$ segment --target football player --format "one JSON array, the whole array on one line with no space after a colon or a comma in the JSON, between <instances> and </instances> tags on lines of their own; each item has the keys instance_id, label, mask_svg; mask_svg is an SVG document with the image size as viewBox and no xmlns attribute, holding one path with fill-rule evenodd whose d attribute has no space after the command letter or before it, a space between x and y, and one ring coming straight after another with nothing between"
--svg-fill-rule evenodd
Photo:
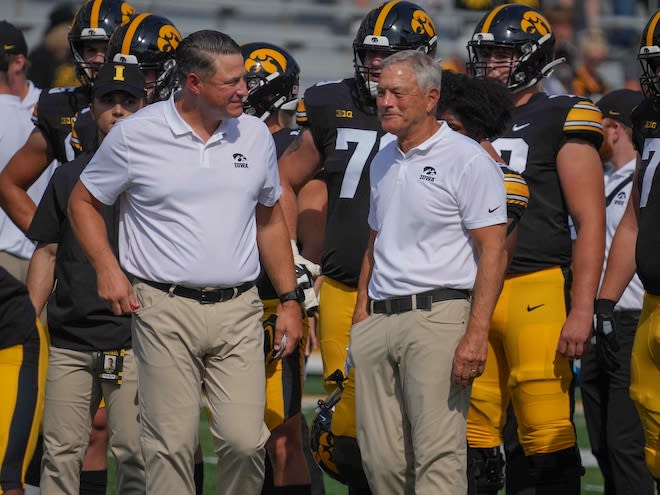
<instances>
[{"instance_id":1,"label":"football player","mask_svg":"<svg viewBox=\"0 0 660 495\"><path fill-rule=\"evenodd\" d=\"M301 403L304 374L304 352L308 330L307 324L303 337L294 353L282 359L275 358L271 347L266 353L266 391L265 422L271 432L266 448L273 476L267 478L261 494L289 493L294 494L309 494L311 481L301 437L302 425ZM268 127L274 138L278 158L298 134L298 130L288 127L286 120L286 111L292 112L295 108L298 96L300 68L295 60L285 49L266 42L245 43L241 48L245 64L248 95L244 103L244 113L259 117ZM267 276L263 274L257 285L264 307L263 321L268 321L273 318L279 301L277 293ZM304 271L297 274L307 292L303 306L310 317L319 309L310 275ZM266 343L272 342L274 327L267 325ZM322 182L316 180L307 184L305 188L326 187Z\"/></svg>"},{"instance_id":2,"label":"football player","mask_svg":"<svg viewBox=\"0 0 660 495\"><path fill-rule=\"evenodd\" d=\"M128 23L118 26L113 32L108 42L105 59L109 61L138 64L144 75L147 83L147 102L151 103L168 99L177 84L176 77L174 53L182 38L181 34L171 21L165 17L148 13L141 13L135 15ZM91 138L97 132L94 120L88 108L84 108L76 119L71 132L71 155L77 155L86 150L84 146L94 142ZM67 156L72 160L74 156Z\"/></svg>"},{"instance_id":3,"label":"football player","mask_svg":"<svg viewBox=\"0 0 660 495\"><path fill-rule=\"evenodd\" d=\"M657 262L660 238L657 226L660 213L660 178L656 177L660 145L660 131L658 127L660 115L660 10L653 14L643 30L638 57L643 71L640 80L645 99L632 113L633 141L638 153L637 166L634 176L632 194L623 217L616 231L609 254L606 271L599 295L595 335L598 346L616 347L616 330L613 326L615 321L613 308L636 271L645 290L640 321L636 331L631 358L631 376L630 395L635 404L644 428L646 465L655 481L656 487L660 491L660 396L658 387L660 354L660 326L658 318L660 311L660 267Z\"/></svg>"},{"instance_id":4,"label":"football player","mask_svg":"<svg viewBox=\"0 0 660 495\"><path fill-rule=\"evenodd\" d=\"M136 11L130 4L123 0L88 0L79 9L74 18L69 35L69 42L81 87L55 88L42 93L33 114L35 128L25 144L12 158L0 175L0 205L12 220L21 230L26 231L37 207L26 192L29 187L41 174L54 158L61 163L68 161L65 146L74 120L79 111L88 106L90 99L90 88L100 66L104 62L107 43L115 27L128 22ZM94 144L90 143L88 147L93 148Z\"/></svg>"},{"instance_id":5,"label":"football player","mask_svg":"<svg viewBox=\"0 0 660 495\"><path fill-rule=\"evenodd\" d=\"M280 159L280 169L282 188L281 201L292 239L296 239L297 206L294 194L323 168L328 191L327 221L321 266L324 277L320 290L319 339L325 377L344 367L353 311L357 295L357 282L369 232L367 221L369 202L369 163L377 151L395 137L384 133L376 117L375 97L381 61L394 52L411 49L434 55L437 41L436 29L429 15L418 5L405 1L388 1L367 13L358 30L353 44L355 76L347 79L319 83L305 91L303 104L298 110L308 124ZM368 486L362 470L355 428L354 382L350 377L332 419L332 428L335 438L334 461L340 471L344 471L351 494L368 493ZM306 261L298 255L295 263L304 265Z\"/></svg>"},{"instance_id":6,"label":"football player","mask_svg":"<svg viewBox=\"0 0 660 495\"><path fill-rule=\"evenodd\" d=\"M516 248L493 319L486 370L474 383L468 421L468 437L472 458L488 459L500 444L507 406L511 399L518 423L518 435L526 457L529 474L538 494L580 494L581 468L570 410L571 359L580 359L591 336L593 306L604 253L604 191L598 150L603 138L600 110L587 99L571 96L550 97L541 91L539 83L561 60L554 60L554 36L547 20L535 9L522 5L509 4L495 7L480 20L468 45L470 71L474 77L495 79L506 85L512 93L516 107L508 127L492 144L510 168L524 177L530 188L529 207L519 224ZM568 225L569 213L577 225L577 237L573 250Z\"/></svg>"}]
</instances>

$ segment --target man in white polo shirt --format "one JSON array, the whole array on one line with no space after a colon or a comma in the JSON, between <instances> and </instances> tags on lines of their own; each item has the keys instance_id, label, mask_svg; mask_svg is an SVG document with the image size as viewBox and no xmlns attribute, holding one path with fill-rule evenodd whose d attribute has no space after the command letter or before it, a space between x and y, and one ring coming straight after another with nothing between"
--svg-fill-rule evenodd
<instances>
[{"instance_id":1,"label":"man in white polo shirt","mask_svg":"<svg viewBox=\"0 0 660 495\"><path fill-rule=\"evenodd\" d=\"M207 397L218 460L217 494L259 494L264 480L264 446L269 434L263 421L265 378L263 351L262 304L254 283L260 272L259 255L280 298L275 343L285 356L292 353L302 335L301 302L304 295L297 289L290 242L278 201L280 192L274 142L266 126L257 118L242 114L246 87L240 47L226 34L205 29L191 34L181 42L176 53L177 70L182 89L167 101L154 103L113 128L82 175L70 198L70 221L97 273L99 294L117 314L133 312L133 346L138 367L142 450L145 458L148 493L194 493L193 453L197 444L201 383ZM119 197L121 201L119 241L120 264L135 277L131 285L108 246L98 209Z\"/></svg>"},{"instance_id":2,"label":"man in white polo shirt","mask_svg":"<svg viewBox=\"0 0 660 495\"><path fill-rule=\"evenodd\" d=\"M378 114L384 129L398 138L383 148L371 163L370 239L361 272L350 349L356 372L358 441L371 490L380 495L408 493L418 494L466 493L466 422L470 384L484 369L491 315L501 288L506 266L505 239L507 221L505 191L500 169L476 142L451 130L445 123L436 121L435 114L440 94L441 72L435 60L418 52L406 51L390 56L383 62L377 98Z\"/></svg>"}]
</instances>

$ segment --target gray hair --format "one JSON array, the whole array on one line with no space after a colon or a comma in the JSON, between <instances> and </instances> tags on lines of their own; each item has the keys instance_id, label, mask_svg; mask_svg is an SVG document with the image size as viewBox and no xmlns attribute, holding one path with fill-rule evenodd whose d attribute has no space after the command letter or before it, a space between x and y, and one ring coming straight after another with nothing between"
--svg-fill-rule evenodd
<instances>
[{"instance_id":1,"label":"gray hair","mask_svg":"<svg viewBox=\"0 0 660 495\"><path fill-rule=\"evenodd\" d=\"M392 65L402 63L408 64L412 69L415 74L417 84L420 88L424 92L432 88L441 89L442 73L439 63L430 56L419 51L411 50L405 50L393 54L384 59L381 65L381 70Z\"/></svg>"},{"instance_id":2,"label":"gray hair","mask_svg":"<svg viewBox=\"0 0 660 495\"><path fill-rule=\"evenodd\" d=\"M175 56L179 81L184 82L188 75L193 72L199 75L201 79L205 80L211 78L215 72L214 62L215 60L214 55L224 55L241 54L240 47L231 37L219 31L213 30L201 30L192 33L182 40L177 48Z\"/></svg>"}]
</instances>

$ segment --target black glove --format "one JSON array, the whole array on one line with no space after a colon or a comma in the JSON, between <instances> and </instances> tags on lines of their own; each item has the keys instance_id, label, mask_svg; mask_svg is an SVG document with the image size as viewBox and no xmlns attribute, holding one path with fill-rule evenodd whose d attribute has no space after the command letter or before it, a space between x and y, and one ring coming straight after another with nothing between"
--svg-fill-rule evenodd
<instances>
[{"instance_id":1,"label":"black glove","mask_svg":"<svg viewBox=\"0 0 660 495\"><path fill-rule=\"evenodd\" d=\"M599 365L608 371L614 371L618 369L620 365L615 354L621 349L616 334L614 314L615 301L604 299L596 299L594 307L594 313L595 327L594 336L592 340L595 348L596 356Z\"/></svg>"}]
</instances>

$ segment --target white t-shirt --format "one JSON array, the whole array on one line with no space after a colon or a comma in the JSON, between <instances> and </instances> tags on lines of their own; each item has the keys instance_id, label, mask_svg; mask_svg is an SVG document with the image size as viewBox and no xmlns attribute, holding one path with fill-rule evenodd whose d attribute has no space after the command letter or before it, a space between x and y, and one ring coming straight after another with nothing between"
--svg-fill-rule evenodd
<instances>
[{"instance_id":1,"label":"white t-shirt","mask_svg":"<svg viewBox=\"0 0 660 495\"><path fill-rule=\"evenodd\" d=\"M34 128L31 118L32 109L25 106L25 100L29 97L31 102L38 98L39 91L31 85L31 90L23 102L16 96L5 94L0 95L0 141L0 171L4 168L15 153L24 145ZM34 243L25 236L21 230L17 228L2 209L0 209L0 251L4 251L20 258L30 259L35 247ZM38 204L54 171L54 164L51 164L33 184L27 192L31 199Z\"/></svg>"},{"instance_id":2,"label":"white t-shirt","mask_svg":"<svg viewBox=\"0 0 660 495\"><path fill-rule=\"evenodd\" d=\"M472 290L476 276L477 259L468 230L506 223L506 195L502 173L499 167L476 142L450 129L448 125L442 123L440 129L425 142L404 154L395 140L380 150L372 162L370 170L371 192L369 224L377 233L374 250L374 265L369 287L369 297L380 300L395 296L413 294L441 287Z\"/></svg>"},{"instance_id":3,"label":"white t-shirt","mask_svg":"<svg viewBox=\"0 0 660 495\"><path fill-rule=\"evenodd\" d=\"M256 241L255 206L259 203L270 207L276 203L280 195L279 178L274 141L266 126L257 118L245 115L223 121L206 144L181 117L174 106L174 95L167 101L152 104L114 126L81 176L81 180L93 196L109 206L121 195L119 242L120 263L129 273L148 280L197 287L232 287L257 278L260 272L259 257Z\"/></svg>"},{"instance_id":4,"label":"white t-shirt","mask_svg":"<svg viewBox=\"0 0 660 495\"><path fill-rule=\"evenodd\" d=\"M606 209L606 245L604 269L607 264L608 255L616 229L624 213L631 194L633 183L630 182L620 190L610 202ZM616 305L615 310L641 310L643 298L643 287L639 278L636 273ZM605 177L605 194L607 198L626 177L630 176L634 172L636 160L632 160L624 166L617 170L613 169L606 170Z\"/></svg>"}]
</instances>

